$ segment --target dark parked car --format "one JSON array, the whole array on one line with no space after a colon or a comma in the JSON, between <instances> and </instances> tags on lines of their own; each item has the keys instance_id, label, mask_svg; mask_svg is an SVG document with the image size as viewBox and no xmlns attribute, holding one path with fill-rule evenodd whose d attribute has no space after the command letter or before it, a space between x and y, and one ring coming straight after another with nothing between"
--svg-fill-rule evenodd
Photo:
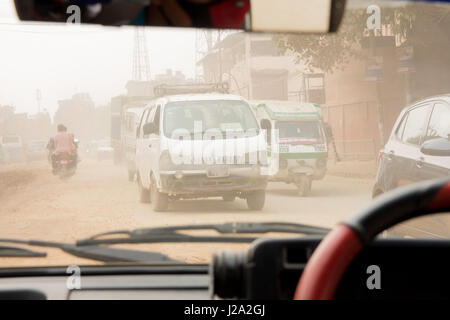
<instances>
[{"instance_id":1,"label":"dark parked car","mask_svg":"<svg viewBox=\"0 0 450 320\"><path fill-rule=\"evenodd\" d=\"M388 141L380 154L379 166L373 193L374 197L398 187L420 181L449 176L450 172L450 94L428 98L415 103L402 111L394 126Z\"/></svg>"}]
</instances>

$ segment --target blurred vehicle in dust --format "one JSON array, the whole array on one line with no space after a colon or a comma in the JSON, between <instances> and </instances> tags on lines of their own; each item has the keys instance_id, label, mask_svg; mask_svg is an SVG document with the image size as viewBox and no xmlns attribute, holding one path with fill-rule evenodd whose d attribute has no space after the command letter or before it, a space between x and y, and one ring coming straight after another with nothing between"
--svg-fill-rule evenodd
<instances>
[{"instance_id":1,"label":"blurred vehicle in dust","mask_svg":"<svg viewBox=\"0 0 450 320\"><path fill-rule=\"evenodd\" d=\"M27 144L26 153L26 157L27 161L32 161L43 160L47 159L48 155L47 145L48 141L44 140L32 140Z\"/></svg>"},{"instance_id":2,"label":"blurred vehicle in dust","mask_svg":"<svg viewBox=\"0 0 450 320\"><path fill-rule=\"evenodd\" d=\"M0 137L0 143L2 146L3 152L7 155L5 156L6 162L21 162L26 160L25 154L22 139L20 136L14 135L8 135L6 136Z\"/></svg>"},{"instance_id":3,"label":"blurred vehicle in dust","mask_svg":"<svg viewBox=\"0 0 450 320\"><path fill-rule=\"evenodd\" d=\"M1 143L0 144L0 164L2 163L6 163L7 161L7 154L5 149Z\"/></svg>"},{"instance_id":4,"label":"blurred vehicle in dust","mask_svg":"<svg viewBox=\"0 0 450 320\"><path fill-rule=\"evenodd\" d=\"M98 161L109 160L113 159L114 151L112 144L110 139L102 139L100 140L94 140L89 143L85 151L86 155L91 158L94 159L94 158L98 160Z\"/></svg>"}]
</instances>

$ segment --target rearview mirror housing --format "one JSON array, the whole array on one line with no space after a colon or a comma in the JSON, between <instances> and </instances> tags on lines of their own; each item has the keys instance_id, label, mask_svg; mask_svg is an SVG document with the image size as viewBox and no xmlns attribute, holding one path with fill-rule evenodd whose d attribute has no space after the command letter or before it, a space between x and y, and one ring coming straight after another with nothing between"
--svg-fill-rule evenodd
<instances>
[{"instance_id":1,"label":"rearview mirror housing","mask_svg":"<svg viewBox=\"0 0 450 320\"><path fill-rule=\"evenodd\" d=\"M424 155L439 156L445 156L443 157L449 156L450 158L450 141L449 139L441 138L436 138L434 139L428 140L423 143L420 149L421 153L426 154Z\"/></svg>"},{"instance_id":2,"label":"rearview mirror housing","mask_svg":"<svg viewBox=\"0 0 450 320\"><path fill-rule=\"evenodd\" d=\"M224 29L238 29L247 31L266 32L320 33L333 32L337 30L345 10L346 0L230 0L196 3L192 0L162 1L158 5L150 0L117 0L109 2L102 0L91 0L87 1L73 0L60 1L56 0L41 1L37 0L14 0L16 11L21 21L33 21L56 22L74 24L99 24L109 26L132 25L137 26L178 27Z\"/></svg>"},{"instance_id":3,"label":"rearview mirror housing","mask_svg":"<svg viewBox=\"0 0 450 320\"><path fill-rule=\"evenodd\" d=\"M251 3L251 21L249 30L260 32L284 32L293 33L297 32L310 33L326 33L330 31L332 12L332 3L339 3L342 1L322 0L279 0L275 1L271 0L253 0Z\"/></svg>"}]
</instances>

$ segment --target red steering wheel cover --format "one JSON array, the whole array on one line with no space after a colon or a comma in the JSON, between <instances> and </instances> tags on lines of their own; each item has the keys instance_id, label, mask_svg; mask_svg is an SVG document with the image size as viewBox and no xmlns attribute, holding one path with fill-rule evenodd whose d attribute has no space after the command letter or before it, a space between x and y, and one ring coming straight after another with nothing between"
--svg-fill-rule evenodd
<instances>
[{"instance_id":1,"label":"red steering wheel cover","mask_svg":"<svg viewBox=\"0 0 450 320\"><path fill-rule=\"evenodd\" d=\"M358 233L355 228L345 224L341 224L332 230L320 243L309 260L303 272L297 287L294 297L295 300L329 300L334 298L335 292L344 273L353 260L362 250L365 244L372 239L375 235L371 235L367 240L362 237L368 235ZM450 210L450 183L447 178L447 182L443 183L432 184L432 192L428 205L421 209L426 213L444 212ZM414 197L427 198L430 194L425 190ZM400 214L405 217L405 211Z\"/></svg>"},{"instance_id":2,"label":"red steering wheel cover","mask_svg":"<svg viewBox=\"0 0 450 320\"><path fill-rule=\"evenodd\" d=\"M299 284L297 287L294 298L296 300L326 300L333 299L335 291L343 274L356 255L362 250L363 244L361 240L354 230L345 225L341 224L330 232L321 242L314 252L302 274Z\"/></svg>"},{"instance_id":3,"label":"red steering wheel cover","mask_svg":"<svg viewBox=\"0 0 450 320\"><path fill-rule=\"evenodd\" d=\"M442 187L434 198L429 207L430 210L435 210L441 208L450 208L450 183L448 183Z\"/></svg>"}]
</instances>

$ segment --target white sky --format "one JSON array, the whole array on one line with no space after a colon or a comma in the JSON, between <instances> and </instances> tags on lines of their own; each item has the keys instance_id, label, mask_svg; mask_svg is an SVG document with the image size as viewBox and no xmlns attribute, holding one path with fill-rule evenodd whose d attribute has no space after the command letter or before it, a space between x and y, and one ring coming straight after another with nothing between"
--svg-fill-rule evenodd
<instances>
[{"instance_id":1,"label":"white sky","mask_svg":"<svg viewBox=\"0 0 450 320\"><path fill-rule=\"evenodd\" d=\"M0 0L0 105L10 104L16 107L17 112L27 112L32 114L37 112L36 91L40 88L42 96L42 106L52 114L57 110L57 100L69 98L76 92L88 92L97 105L106 104L111 97L125 92L125 83L131 79L134 35L134 29L129 27L120 27L82 26L74 27L54 25L25 25L17 20L11 0ZM165 69L180 70L188 77L195 77L195 31L190 29L176 29L152 28L147 30L148 47L150 55L150 66L152 75L165 72Z\"/></svg>"}]
</instances>

